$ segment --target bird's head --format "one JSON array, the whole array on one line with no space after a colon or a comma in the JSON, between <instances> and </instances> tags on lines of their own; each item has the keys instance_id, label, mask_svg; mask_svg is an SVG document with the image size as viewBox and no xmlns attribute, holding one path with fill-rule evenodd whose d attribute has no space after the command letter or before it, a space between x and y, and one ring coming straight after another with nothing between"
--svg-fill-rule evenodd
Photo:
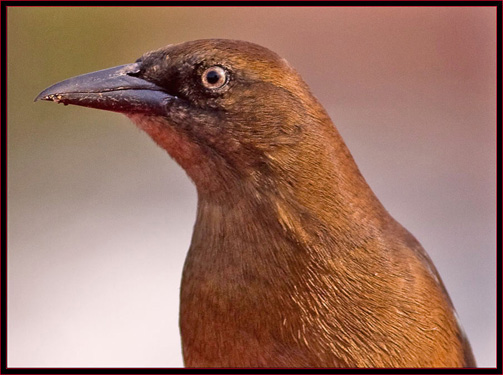
<instances>
[{"instance_id":1,"label":"bird's head","mask_svg":"<svg viewBox=\"0 0 503 375\"><path fill-rule=\"evenodd\" d=\"M298 73L281 57L267 49L251 43L231 40L209 39L176 44L145 54L134 63L78 76L56 84L43 91L36 98L124 113L143 129L181 165L195 182L200 194L235 187L235 181L240 185L265 186L268 181L278 181L277 173L295 176L294 168L305 168L301 160L324 152L319 146L327 127L333 128L328 117Z\"/></svg>"}]
</instances>

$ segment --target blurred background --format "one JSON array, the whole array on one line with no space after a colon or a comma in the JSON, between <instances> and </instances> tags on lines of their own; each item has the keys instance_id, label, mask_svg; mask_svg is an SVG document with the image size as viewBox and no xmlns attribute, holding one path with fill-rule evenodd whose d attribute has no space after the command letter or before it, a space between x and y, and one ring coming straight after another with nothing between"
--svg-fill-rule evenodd
<instances>
[{"instance_id":1,"label":"blurred background","mask_svg":"<svg viewBox=\"0 0 503 375\"><path fill-rule=\"evenodd\" d=\"M173 43L202 38L242 39L264 45L287 59L300 73L329 112L371 187L394 217L417 237L434 261L450 293L480 366L496 366L495 310L496 88L496 7L304 7L300 8L194 7L8 7L8 367L50 366L183 367L178 326L178 294L184 258L189 247L196 206L196 190L183 171L123 115L45 102L32 103L36 95L47 86L72 76L131 62L146 52Z\"/></svg>"}]
</instances>

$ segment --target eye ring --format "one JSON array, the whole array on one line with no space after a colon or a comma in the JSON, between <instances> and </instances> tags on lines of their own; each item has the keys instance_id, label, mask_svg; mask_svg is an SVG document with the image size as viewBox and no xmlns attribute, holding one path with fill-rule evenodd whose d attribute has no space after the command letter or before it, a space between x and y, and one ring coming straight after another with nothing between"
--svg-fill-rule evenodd
<instances>
[{"instance_id":1,"label":"eye ring","mask_svg":"<svg viewBox=\"0 0 503 375\"><path fill-rule=\"evenodd\" d=\"M223 87L227 84L229 79L229 75L227 71L220 66L216 65L205 69L201 76L201 81L204 87L208 89L213 89L211 90L219 89Z\"/></svg>"}]
</instances>

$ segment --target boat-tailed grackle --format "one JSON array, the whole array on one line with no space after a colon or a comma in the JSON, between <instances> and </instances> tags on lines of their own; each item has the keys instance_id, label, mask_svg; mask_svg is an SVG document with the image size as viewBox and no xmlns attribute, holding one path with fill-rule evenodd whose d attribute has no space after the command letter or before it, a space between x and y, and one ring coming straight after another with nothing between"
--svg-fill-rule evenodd
<instances>
[{"instance_id":1,"label":"boat-tailed grackle","mask_svg":"<svg viewBox=\"0 0 503 375\"><path fill-rule=\"evenodd\" d=\"M147 53L134 63L71 78L46 89L36 98L51 101L119 112L125 114L183 167L197 187L198 199L197 216L191 244L184 267L181 291L180 323L185 364L192 367L475 367L475 362L469 344L456 319L454 308L437 271L418 241L389 215L366 183L329 116L297 72L282 58L267 49L248 42L214 39L180 43Z\"/></svg>"}]
</instances>

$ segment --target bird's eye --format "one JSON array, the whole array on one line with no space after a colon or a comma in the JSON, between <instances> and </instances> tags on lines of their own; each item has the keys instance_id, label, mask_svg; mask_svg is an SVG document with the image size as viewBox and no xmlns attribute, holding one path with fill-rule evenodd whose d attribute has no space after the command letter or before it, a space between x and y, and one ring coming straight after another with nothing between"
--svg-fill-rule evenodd
<instances>
[{"instance_id":1,"label":"bird's eye","mask_svg":"<svg viewBox=\"0 0 503 375\"><path fill-rule=\"evenodd\" d=\"M228 74L226 70L219 66L212 66L204 71L201 77L202 83L206 88L211 89L218 89L226 85L228 81Z\"/></svg>"}]
</instances>

